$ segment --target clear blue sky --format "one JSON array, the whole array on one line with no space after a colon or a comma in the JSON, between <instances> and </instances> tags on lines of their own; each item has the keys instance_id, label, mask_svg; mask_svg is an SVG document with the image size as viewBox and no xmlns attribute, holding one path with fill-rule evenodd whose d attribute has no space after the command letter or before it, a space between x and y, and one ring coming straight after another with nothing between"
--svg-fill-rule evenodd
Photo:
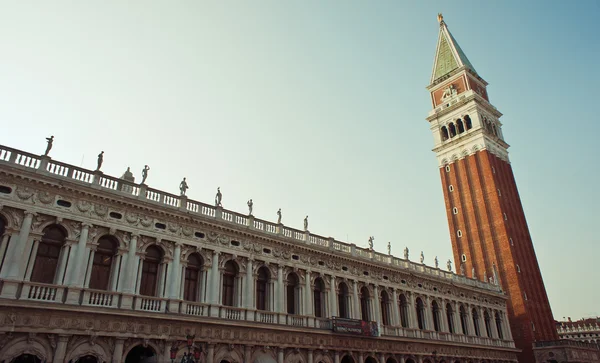
<instances>
[{"instance_id":1,"label":"clear blue sky","mask_svg":"<svg viewBox=\"0 0 600 363\"><path fill-rule=\"evenodd\" d=\"M432 137L425 118L431 106L427 90L438 33L437 12L443 12L449 28L481 76L489 82L490 101L503 113L504 133L521 195L555 318L600 315L598 218L600 204L597 137L600 43L597 30L600 2L447 1L402 3L398 1L332 1L124 2L120 1L60 2L4 2L0 16L0 143L42 154L47 136L56 136L52 158L93 169L99 150L105 150L104 172L120 176L129 165L139 179L144 164L150 164L149 186L175 193L182 177L188 177L190 198L211 202L218 185L222 188L224 207L246 212L246 200L253 197L255 216L274 221L281 206L284 224L299 228L308 213L312 232L366 246L369 235L375 235L375 248L383 252L389 240L396 255L407 245L414 261L422 249L429 265L437 254L442 262L452 255Z\"/></svg>"}]
</instances>

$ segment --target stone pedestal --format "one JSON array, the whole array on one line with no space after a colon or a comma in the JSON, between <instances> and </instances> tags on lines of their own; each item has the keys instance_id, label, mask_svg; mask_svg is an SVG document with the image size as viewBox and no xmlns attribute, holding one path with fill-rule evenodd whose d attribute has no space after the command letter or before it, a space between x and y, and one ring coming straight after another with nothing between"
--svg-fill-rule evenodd
<instances>
[{"instance_id":1,"label":"stone pedestal","mask_svg":"<svg viewBox=\"0 0 600 363\"><path fill-rule=\"evenodd\" d=\"M78 305L80 305L80 301L82 289L81 288L73 287L69 287L67 290L66 301L65 299L65 304Z\"/></svg>"},{"instance_id":2,"label":"stone pedestal","mask_svg":"<svg viewBox=\"0 0 600 363\"><path fill-rule=\"evenodd\" d=\"M168 312L173 313L180 313L181 300L169 300L168 303Z\"/></svg>"},{"instance_id":3,"label":"stone pedestal","mask_svg":"<svg viewBox=\"0 0 600 363\"><path fill-rule=\"evenodd\" d=\"M134 305L134 296L133 294L129 294L123 293L121 297L121 303L120 305L121 309L133 309Z\"/></svg>"},{"instance_id":4,"label":"stone pedestal","mask_svg":"<svg viewBox=\"0 0 600 363\"><path fill-rule=\"evenodd\" d=\"M15 280L3 280L2 290L0 294L0 298L13 299L17 299L17 298L20 293L20 282Z\"/></svg>"}]
</instances>

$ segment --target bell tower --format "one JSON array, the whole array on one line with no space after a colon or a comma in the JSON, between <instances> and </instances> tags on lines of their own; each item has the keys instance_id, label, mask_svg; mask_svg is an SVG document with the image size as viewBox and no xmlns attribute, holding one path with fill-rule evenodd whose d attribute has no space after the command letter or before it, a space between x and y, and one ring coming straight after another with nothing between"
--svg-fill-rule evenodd
<instances>
[{"instance_id":1,"label":"bell tower","mask_svg":"<svg viewBox=\"0 0 600 363\"><path fill-rule=\"evenodd\" d=\"M456 270L468 277L500 285L509 297L508 310L512 334L518 349L522 350L519 362L534 362L532 342L558 339L553 317L509 159L507 143L502 132L501 113L490 102L487 90L488 83L480 77L439 14L439 34L430 84L427 88L430 93L433 108L427 117L434 140L434 151L436 155L442 184Z\"/></svg>"}]
</instances>

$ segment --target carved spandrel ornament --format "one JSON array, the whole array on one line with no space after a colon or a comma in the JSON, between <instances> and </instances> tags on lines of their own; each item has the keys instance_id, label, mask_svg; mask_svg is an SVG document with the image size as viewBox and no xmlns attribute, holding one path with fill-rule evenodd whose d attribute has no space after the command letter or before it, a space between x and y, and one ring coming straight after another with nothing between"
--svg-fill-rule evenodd
<instances>
[{"instance_id":1,"label":"carved spandrel ornament","mask_svg":"<svg viewBox=\"0 0 600 363\"><path fill-rule=\"evenodd\" d=\"M34 194L34 190L26 186L18 185L16 189L16 194L18 198L24 201L29 200Z\"/></svg>"},{"instance_id":2,"label":"carved spandrel ornament","mask_svg":"<svg viewBox=\"0 0 600 363\"><path fill-rule=\"evenodd\" d=\"M82 213L86 214L91 210L92 206L93 205L89 202L85 200L78 200L75 204L77 209Z\"/></svg>"},{"instance_id":3,"label":"carved spandrel ornament","mask_svg":"<svg viewBox=\"0 0 600 363\"><path fill-rule=\"evenodd\" d=\"M187 237L191 237L193 233L193 229L191 227L187 226L182 226L182 234Z\"/></svg>"},{"instance_id":4,"label":"carved spandrel ornament","mask_svg":"<svg viewBox=\"0 0 600 363\"><path fill-rule=\"evenodd\" d=\"M125 220L130 224L136 226L134 225L138 225L139 221L139 217L138 214L133 212L127 211L125 214Z\"/></svg>"},{"instance_id":5,"label":"carved spandrel ornament","mask_svg":"<svg viewBox=\"0 0 600 363\"><path fill-rule=\"evenodd\" d=\"M37 193L36 197L38 197L36 199L43 204L47 204L46 205L50 204L54 201L55 197L55 194L51 194L51 193L47 191L39 190Z\"/></svg>"},{"instance_id":6,"label":"carved spandrel ornament","mask_svg":"<svg viewBox=\"0 0 600 363\"><path fill-rule=\"evenodd\" d=\"M31 228L33 232L34 232L42 233L41 226L44 225L54 218L46 215L35 215L32 222Z\"/></svg>"},{"instance_id":7,"label":"carved spandrel ornament","mask_svg":"<svg viewBox=\"0 0 600 363\"><path fill-rule=\"evenodd\" d=\"M141 216L140 219L140 223L142 226L147 228L151 226L153 221L153 219L148 216Z\"/></svg>"},{"instance_id":8,"label":"carved spandrel ornament","mask_svg":"<svg viewBox=\"0 0 600 363\"><path fill-rule=\"evenodd\" d=\"M179 225L171 222L167 222L167 230L172 233L176 234L178 233L180 228Z\"/></svg>"},{"instance_id":9,"label":"carved spandrel ornament","mask_svg":"<svg viewBox=\"0 0 600 363\"><path fill-rule=\"evenodd\" d=\"M107 216L108 212L108 207L104 205L100 204L94 204L93 207L94 213L98 216L102 218Z\"/></svg>"}]
</instances>

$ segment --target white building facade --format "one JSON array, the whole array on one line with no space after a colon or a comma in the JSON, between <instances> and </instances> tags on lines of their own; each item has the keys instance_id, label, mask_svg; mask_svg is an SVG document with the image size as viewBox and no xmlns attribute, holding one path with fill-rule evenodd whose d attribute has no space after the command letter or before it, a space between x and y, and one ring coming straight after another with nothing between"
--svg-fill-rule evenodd
<instances>
[{"instance_id":1,"label":"white building facade","mask_svg":"<svg viewBox=\"0 0 600 363\"><path fill-rule=\"evenodd\" d=\"M293 362L314 363L516 362L516 352L508 324L505 295L496 285L329 238L235 212L117 178L0 145L0 362L163 362L180 361L185 353L197 351L197 360L209 363Z\"/></svg>"}]
</instances>

